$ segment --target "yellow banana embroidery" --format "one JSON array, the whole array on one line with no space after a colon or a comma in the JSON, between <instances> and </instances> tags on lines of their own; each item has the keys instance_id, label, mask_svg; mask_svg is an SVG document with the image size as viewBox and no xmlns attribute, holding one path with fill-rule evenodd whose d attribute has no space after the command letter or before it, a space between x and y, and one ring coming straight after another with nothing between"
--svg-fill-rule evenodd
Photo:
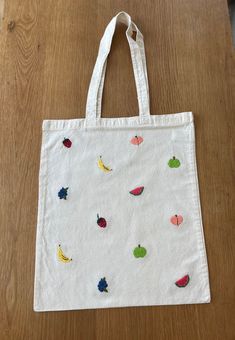
<instances>
[{"instance_id":1,"label":"yellow banana embroidery","mask_svg":"<svg viewBox=\"0 0 235 340\"><path fill-rule=\"evenodd\" d=\"M61 247L60 243L57 250L57 255L59 260L62 262L67 263L72 261L72 258L67 258L69 257L65 256L61 248Z\"/></svg>"},{"instance_id":2,"label":"yellow banana embroidery","mask_svg":"<svg viewBox=\"0 0 235 340\"><path fill-rule=\"evenodd\" d=\"M102 160L102 156L101 155L98 161L98 166L101 170L105 172L109 172L113 170L109 167L105 166Z\"/></svg>"}]
</instances>

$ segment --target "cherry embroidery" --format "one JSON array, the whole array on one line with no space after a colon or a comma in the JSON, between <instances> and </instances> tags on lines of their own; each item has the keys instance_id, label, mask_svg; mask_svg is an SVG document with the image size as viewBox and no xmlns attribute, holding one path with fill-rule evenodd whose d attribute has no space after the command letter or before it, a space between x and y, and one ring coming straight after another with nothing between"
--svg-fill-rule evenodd
<instances>
[{"instance_id":1,"label":"cherry embroidery","mask_svg":"<svg viewBox=\"0 0 235 340\"><path fill-rule=\"evenodd\" d=\"M183 288L187 286L190 280L190 278L188 274L184 276L175 282L175 285L180 288Z\"/></svg>"},{"instance_id":2,"label":"cherry embroidery","mask_svg":"<svg viewBox=\"0 0 235 340\"><path fill-rule=\"evenodd\" d=\"M144 186L139 186L141 187L138 187L130 191L129 193L135 196L137 196L141 195L144 189Z\"/></svg>"},{"instance_id":3,"label":"cherry embroidery","mask_svg":"<svg viewBox=\"0 0 235 340\"><path fill-rule=\"evenodd\" d=\"M106 220L104 219L106 218L101 217L100 218L98 213L97 216L97 225L98 223L99 227L104 228L106 228L107 224Z\"/></svg>"},{"instance_id":4,"label":"cherry embroidery","mask_svg":"<svg viewBox=\"0 0 235 340\"><path fill-rule=\"evenodd\" d=\"M70 148L72 145L72 141L70 139L66 138L64 138L63 142L62 142L65 147Z\"/></svg>"},{"instance_id":5,"label":"cherry embroidery","mask_svg":"<svg viewBox=\"0 0 235 340\"><path fill-rule=\"evenodd\" d=\"M137 136L136 134L136 136L132 138L130 142L132 143L130 144L137 145L139 146L143 141L143 138L141 136Z\"/></svg>"},{"instance_id":6,"label":"cherry embroidery","mask_svg":"<svg viewBox=\"0 0 235 340\"><path fill-rule=\"evenodd\" d=\"M170 220L172 224L179 226L183 221L183 217L180 215L176 215L172 216Z\"/></svg>"},{"instance_id":7,"label":"cherry embroidery","mask_svg":"<svg viewBox=\"0 0 235 340\"><path fill-rule=\"evenodd\" d=\"M97 288L98 286L98 290L101 292L108 292L107 288L108 286L107 281L106 283L106 278L104 277L105 278L101 278L99 282Z\"/></svg>"},{"instance_id":8,"label":"cherry embroidery","mask_svg":"<svg viewBox=\"0 0 235 340\"><path fill-rule=\"evenodd\" d=\"M66 201L67 197L68 193L67 194L68 188L69 187L66 188L62 187L58 193L58 197L61 199L65 199Z\"/></svg>"}]
</instances>

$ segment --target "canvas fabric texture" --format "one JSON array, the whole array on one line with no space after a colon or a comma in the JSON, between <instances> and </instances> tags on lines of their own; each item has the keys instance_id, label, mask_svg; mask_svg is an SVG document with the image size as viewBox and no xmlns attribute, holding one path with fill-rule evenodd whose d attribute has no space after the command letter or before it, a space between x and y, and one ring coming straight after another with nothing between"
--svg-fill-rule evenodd
<instances>
[{"instance_id":1,"label":"canvas fabric texture","mask_svg":"<svg viewBox=\"0 0 235 340\"><path fill-rule=\"evenodd\" d=\"M207 261L200 204L195 151L195 140L193 114L189 112L159 115L150 115L148 81L143 36L128 14L120 11L109 23L102 38L87 97L86 115L84 119L60 120L45 120L43 124L39 186L38 218L37 225L34 306L34 311L47 311L134 306L189 304L210 302L210 293ZM127 25L126 35L130 48L138 99L139 116L125 118L101 118L101 103L107 59L110 51L113 35L118 21ZM132 37L136 31L136 39Z\"/></svg>"}]
</instances>

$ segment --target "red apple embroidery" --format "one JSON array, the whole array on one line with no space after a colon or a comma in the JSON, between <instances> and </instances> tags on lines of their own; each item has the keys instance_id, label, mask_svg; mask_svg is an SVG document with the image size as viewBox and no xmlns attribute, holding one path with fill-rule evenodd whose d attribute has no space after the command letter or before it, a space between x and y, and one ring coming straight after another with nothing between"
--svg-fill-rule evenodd
<instances>
[{"instance_id":1,"label":"red apple embroidery","mask_svg":"<svg viewBox=\"0 0 235 340\"><path fill-rule=\"evenodd\" d=\"M176 215L172 216L170 220L172 224L179 226L183 221L183 217L180 215Z\"/></svg>"},{"instance_id":2,"label":"red apple embroidery","mask_svg":"<svg viewBox=\"0 0 235 340\"><path fill-rule=\"evenodd\" d=\"M68 148L70 148L72 145L72 143L70 139L66 138L64 138L63 143L64 146Z\"/></svg>"},{"instance_id":3,"label":"red apple embroidery","mask_svg":"<svg viewBox=\"0 0 235 340\"><path fill-rule=\"evenodd\" d=\"M143 138L141 136L137 136L136 134L136 136L132 138L130 142L134 145L139 145L143 142Z\"/></svg>"},{"instance_id":4,"label":"red apple embroidery","mask_svg":"<svg viewBox=\"0 0 235 340\"><path fill-rule=\"evenodd\" d=\"M175 282L175 285L180 288L185 287L187 286L190 280L190 278L188 274L184 276Z\"/></svg>"},{"instance_id":5,"label":"red apple embroidery","mask_svg":"<svg viewBox=\"0 0 235 340\"><path fill-rule=\"evenodd\" d=\"M104 219L106 218L100 217L99 216L97 213L97 222L98 226L102 228L106 228L107 224L106 220Z\"/></svg>"},{"instance_id":6,"label":"red apple embroidery","mask_svg":"<svg viewBox=\"0 0 235 340\"><path fill-rule=\"evenodd\" d=\"M141 187L138 187L130 191L129 193L135 196L137 196L141 195L144 189L144 186L139 186Z\"/></svg>"}]
</instances>

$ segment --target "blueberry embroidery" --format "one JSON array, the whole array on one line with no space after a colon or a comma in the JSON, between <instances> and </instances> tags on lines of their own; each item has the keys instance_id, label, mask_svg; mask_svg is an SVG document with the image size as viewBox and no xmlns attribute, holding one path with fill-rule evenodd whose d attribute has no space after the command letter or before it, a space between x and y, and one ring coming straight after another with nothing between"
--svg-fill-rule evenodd
<instances>
[{"instance_id":1,"label":"blueberry embroidery","mask_svg":"<svg viewBox=\"0 0 235 340\"><path fill-rule=\"evenodd\" d=\"M67 191L68 191L68 187L66 188L62 187L58 193L58 197L61 199L65 199L66 200L68 194Z\"/></svg>"},{"instance_id":2,"label":"blueberry embroidery","mask_svg":"<svg viewBox=\"0 0 235 340\"><path fill-rule=\"evenodd\" d=\"M101 292L108 292L107 288L108 286L107 282L106 281L105 277L101 279L100 280L98 284L98 290Z\"/></svg>"}]
</instances>

